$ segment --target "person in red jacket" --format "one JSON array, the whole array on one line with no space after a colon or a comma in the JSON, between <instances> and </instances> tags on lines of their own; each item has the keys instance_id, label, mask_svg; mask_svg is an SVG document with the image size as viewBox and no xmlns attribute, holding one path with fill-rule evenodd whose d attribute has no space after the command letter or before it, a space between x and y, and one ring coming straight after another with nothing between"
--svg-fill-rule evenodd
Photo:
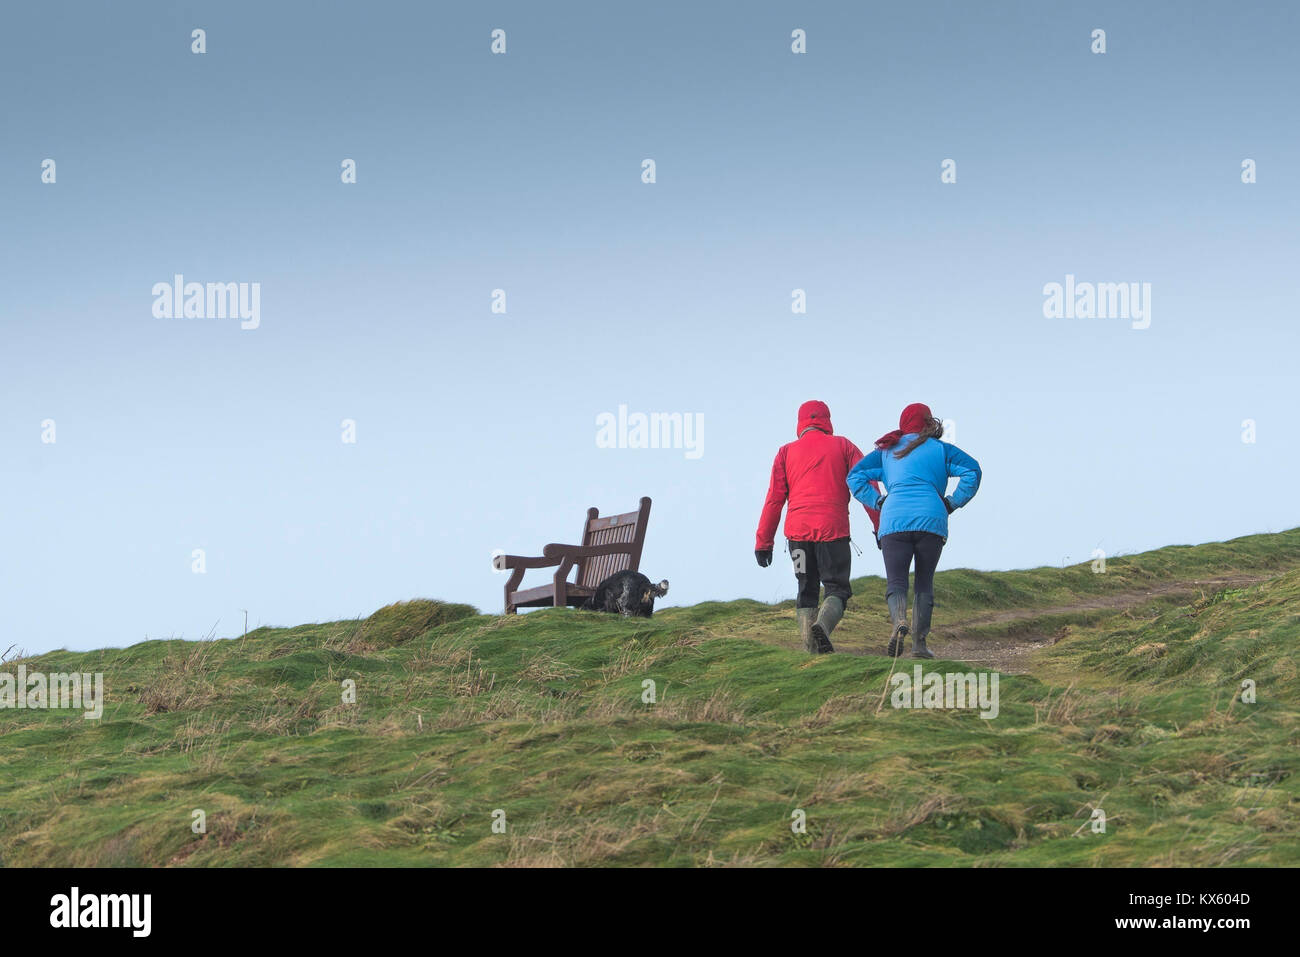
<instances>
[{"instance_id":1,"label":"person in red jacket","mask_svg":"<svg viewBox=\"0 0 1300 957\"><path fill-rule=\"evenodd\" d=\"M850 581L851 567L848 472L865 456L849 439L834 434L828 407L821 401L809 400L798 408L797 440L783 446L776 455L756 537L755 556L761 568L771 565L775 533L783 508L787 505L784 531L798 583L797 616L805 649L813 653L833 653L830 635L842 617L851 592ZM874 528L878 528L880 512L867 508ZM818 599L822 584L825 588L825 600L818 611Z\"/></svg>"}]
</instances>

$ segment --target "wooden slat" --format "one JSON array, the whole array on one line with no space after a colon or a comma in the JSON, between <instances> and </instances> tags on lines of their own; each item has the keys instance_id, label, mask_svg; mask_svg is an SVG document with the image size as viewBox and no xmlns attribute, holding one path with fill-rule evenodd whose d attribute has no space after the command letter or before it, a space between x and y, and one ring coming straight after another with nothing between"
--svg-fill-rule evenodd
<instances>
[{"instance_id":1,"label":"wooden slat","mask_svg":"<svg viewBox=\"0 0 1300 957\"><path fill-rule=\"evenodd\" d=\"M529 607L539 603L545 606L553 605L554 596L554 583L518 591L513 593L514 605L525 607ZM576 600L584 600L594 594L595 588L588 588L577 585L570 585L568 589L568 598L571 603L576 603Z\"/></svg>"},{"instance_id":2,"label":"wooden slat","mask_svg":"<svg viewBox=\"0 0 1300 957\"><path fill-rule=\"evenodd\" d=\"M605 516L596 518L589 521L588 526L589 530L603 529L608 527L635 526L640 513L636 511L613 516Z\"/></svg>"},{"instance_id":3,"label":"wooden slat","mask_svg":"<svg viewBox=\"0 0 1300 957\"><path fill-rule=\"evenodd\" d=\"M587 560L579 584L593 588L610 576L630 567L630 554L613 554L607 555L595 556ZM633 542L635 537L635 525L621 524L593 530L589 533L588 540L589 545L624 544Z\"/></svg>"}]
</instances>

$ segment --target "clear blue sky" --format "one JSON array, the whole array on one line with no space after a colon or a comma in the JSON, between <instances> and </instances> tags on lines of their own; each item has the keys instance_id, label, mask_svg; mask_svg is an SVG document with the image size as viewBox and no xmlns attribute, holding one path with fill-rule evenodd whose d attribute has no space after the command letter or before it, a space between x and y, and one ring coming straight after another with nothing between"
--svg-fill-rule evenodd
<instances>
[{"instance_id":1,"label":"clear blue sky","mask_svg":"<svg viewBox=\"0 0 1300 957\"><path fill-rule=\"evenodd\" d=\"M1286 481L1300 468L1295 392L1300 161L1296 6L1263 3L553 4L91 3L8 5L0 16L0 258L3 646L90 648L156 638L238 634L247 608L251 626L358 617L394 600L432 596L500 610L502 578L489 567L493 548L524 554L577 537L586 507L621 510L655 499L642 570L673 582L668 602L794 596L787 558L759 570L752 538L775 449L793 437L796 407L808 397L828 401L838 429L865 449L914 400L957 422L957 443L982 462L985 486L953 524L942 567L1021 568L1295 526L1300 511ZM179 272L191 280L261 282L261 326L153 318L151 287ZM1043 285L1065 279L1151 283L1152 324L1043 318ZM704 452L597 448L596 416L619 408L702 415ZM865 519L855 512L856 575L881 571ZM489 53L492 29L507 30L507 54ZM790 313L793 288L807 290L808 314ZM189 52L193 28L207 30L207 54ZM792 29L807 30L808 53L790 53ZM342 159L357 160L358 183L340 183ZM489 312L494 288L507 290L507 315ZM1107 54L1090 53L1092 29L1107 30ZM940 163L956 160L958 183L940 184ZM357 420L357 444L340 441L342 419ZM192 549L206 550L207 574L191 573ZM657 183L641 183L642 159L657 161ZM1257 161L1258 183L1241 183L1243 159ZM40 182L45 158L57 161L57 183ZM1245 418L1257 420L1257 443L1240 441ZM44 419L56 421L57 443L41 443Z\"/></svg>"}]
</instances>

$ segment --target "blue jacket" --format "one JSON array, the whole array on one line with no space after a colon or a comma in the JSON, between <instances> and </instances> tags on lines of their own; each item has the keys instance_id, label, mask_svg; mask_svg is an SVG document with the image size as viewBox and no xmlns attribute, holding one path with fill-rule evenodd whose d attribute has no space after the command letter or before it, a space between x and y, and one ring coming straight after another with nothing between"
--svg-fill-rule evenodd
<instances>
[{"instance_id":1,"label":"blue jacket","mask_svg":"<svg viewBox=\"0 0 1300 957\"><path fill-rule=\"evenodd\" d=\"M960 481L949 501L955 509L967 504L979 489L982 472L977 461L954 445L930 437L902 460L893 453L907 446L916 435L903 435L897 446L891 449L873 451L856 464L846 478L852 495L868 508L877 508L880 496L872 485L873 481L883 482L887 495L880 518L878 536L914 531L932 532L946 538L948 534L948 514L943 501L949 477L959 477Z\"/></svg>"}]
</instances>

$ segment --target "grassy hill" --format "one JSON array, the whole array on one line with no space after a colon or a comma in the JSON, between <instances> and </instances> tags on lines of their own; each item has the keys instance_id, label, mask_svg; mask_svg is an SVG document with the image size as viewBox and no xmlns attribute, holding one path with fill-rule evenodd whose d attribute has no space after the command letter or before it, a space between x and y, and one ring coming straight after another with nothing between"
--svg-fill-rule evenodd
<instances>
[{"instance_id":1,"label":"grassy hill","mask_svg":"<svg viewBox=\"0 0 1300 957\"><path fill-rule=\"evenodd\" d=\"M986 721L972 711L896 710L885 692L891 668L912 669L880 655L887 633L880 578L860 578L833 656L813 658L797 649L793 605L735 601L661 610L650 622L555 609L508 619L430 600L393 604L365 620L259 629L243 638L202 642L152 641L119 650L50 653L22 661L30 672L104 672L107 704L100 722L71 711L0 710L0 863L7 865L1173 865L1300 865L1300 673L1300 534L1299 530L1110 559L1103 575L1086 565L997 573L950 570L939 574L932 646L943 659L925 663L925 671L1000 670L1000 714ZM1104 835L1087 826L1094 805L1106 812ZM191 833L192 810L206 812L207 834ZM1244 678L1257 683L1255 704L1240 700ZM642 703L644 680L656 682L657 704ZM356 704L341 702L346 679L356 681ZM806 832L791 831L794 809L806 812ZM497 809L505 811L505 834L491 829Z\"/></svg>"}]
</instances>

